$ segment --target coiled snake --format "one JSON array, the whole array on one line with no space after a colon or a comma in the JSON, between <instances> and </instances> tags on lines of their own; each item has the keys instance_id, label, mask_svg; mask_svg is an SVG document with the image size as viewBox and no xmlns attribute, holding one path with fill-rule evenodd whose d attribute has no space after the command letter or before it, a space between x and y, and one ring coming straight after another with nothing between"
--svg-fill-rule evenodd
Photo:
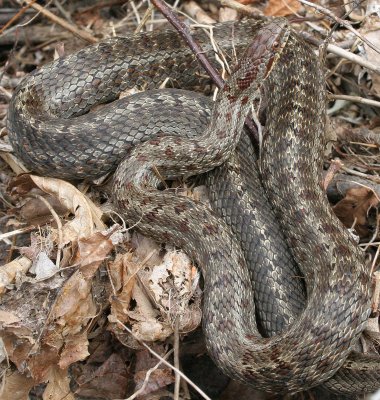
<instances>
[{"instance_id":1,"label":"coiled snake","mask_svg":"<svg viewBox=\"0 0 380 400\"><path fill-rule=\"evenodd\" d=\"M98 177L118 166L114 180L115 201L128 221L137 224L137 229L158 240L172 243L184 249L201 267L205 280L203 325L209 352L223 370L233 378L252 383L258 388L274 392L294 392L307 389L326 381L341 367L363 329L369 314L369 278L362 253L332 213L320 187L324 121L324 90L321 66L309 47L281 19L268 22L260 20L218 25L214 29L214 37L223 48L241 50L247 43L251 43L218 97L208 123L207 101L202 96L177 90L153 91L116 101L95 112L85 113L95 104L115 100L121 91L134 86L156 87L167 75L176 84L191 88L197 81L198 64L182 40L173 32L162 32L127 38L113 38L56 61L29 75L16 90L10 104L8 116L9 137L16 153L30 169L43 174L71 179ZM294 277L298 274L259 182L252 153L244 136L239 142L245 116L261 90L266 93L268 107L261 162L265 185L287 237L288 242L305 278L308 298L304 307L304 286ZM185 177L208 171L228 160L226 164L210 174L212 203L225 217L227 225L201 204L169 192L157 190L162 178ZM356 355L326 384L338 392L361 392L378 388L378 360ZM262 329L274 337L262 337L255 321L255 301L258 306ZM205 45L206 52L213 53L206 35L199 33L196 38ZM366 379L363 384L351 380L350 369ZM231 226L241 243L241 247L231 234ZM149 140L131 150L134 144ZM229 158L237 144L238 152ZM250 271L247 262L255 264Z\"/></svg>"}]
</instances>

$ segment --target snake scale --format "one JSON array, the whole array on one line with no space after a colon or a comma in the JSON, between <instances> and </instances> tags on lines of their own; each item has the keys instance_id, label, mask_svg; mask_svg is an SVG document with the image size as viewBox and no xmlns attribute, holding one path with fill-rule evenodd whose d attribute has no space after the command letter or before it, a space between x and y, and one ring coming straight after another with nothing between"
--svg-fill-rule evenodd
<instances>
[{"instance_id":1,"label":"snake scale","mask_svg":"<svg viewBox=\"0 0 380 400\"><path fill-rule=\"evenodd\" d=\"M213 30L215 41L226 51L243 55L212 107L209 100L198 94L176 89L153 90L117 100L121 92L133 87L156 88L167 76L175 87L192 88L202 79L202 72L194 56L175 32L167 31L141 34L128 38L112 38L50 63L26 77L15 91L9 106L8 119L9 138L16 153L29 169L45 175L71 179L96 178L117 168L114 179L114 198L126 219L142 232L158 240L172 243L185 250L199 265L205 278L203 327L209 352L221 369L230 376L269 392L293 393L321 384L339 393L361 393L379 388L380 367L377 358L353 353L346 359L362 331L369 314L369 279L362 252L332 213L320 185L321 180L325 101L322 68L310 48L290 29L284 19L272 20L250 20L216 25ZM188 198L176 195L169 190L157 190L162 179L184 178L214 169L207 177L213 208L224 216L225 223L206 207ZM262 152L260 161L265 189L261 188L255 157L241 128L252 102L256 103L260 93L264 93L268 104ZM215 60L214 51L205 32L197 32L194 37L201 43L210 59ZM293 257L301 270L306 282L307 301L304 286ZM110 102L102 108L88 113L93 105ZM265 190L275 207L275 215L267 203ZM258 327L255 316L255 306L260 322Z\"/></svg>"}]
</instances>

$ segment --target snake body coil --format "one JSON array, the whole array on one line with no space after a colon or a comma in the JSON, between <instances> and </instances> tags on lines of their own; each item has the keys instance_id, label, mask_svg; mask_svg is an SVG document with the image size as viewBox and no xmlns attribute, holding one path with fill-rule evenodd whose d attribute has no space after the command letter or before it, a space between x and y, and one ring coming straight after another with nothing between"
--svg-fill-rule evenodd
<instances>
[{"instance_id":1,"label":"snake body coil","mask_svg":"<svg viewBox=\"0 0 380 400\"><path fill-rule=\"evenodd\" d=\"M246 43L247 36L254 39L218 98L206 131L196 139L169 136L173 125L196 126L208 120L207 113L198 107L204 100L197 96L192 100L181 91L164 94L154 90L148 100L141 94L133 100L120 100L102 110L83 115L94 104L115 99L122 89L148 81L150 87L161 81L164 67L173 80L192 86L196 61L174 33L106 41L89 50L84 50L41 69L25 80L16 91L9 107L8 126L13 147L28 167L43 174L71 179L100 176L117 165L125 152L129 153L116 170L114 186L115 200L130 223L138 222L137 229L159 240L170 242L184 249L201 266L205 279L204 330L209 351L220 367L231 376L267 391L294 392L307 389L327 380L341 367L361 332L368 316L369 279L361 252L331 212L319 184L321 167L324 120L324 93L321 67L312 52L287 26L283 19L268 23L263 21L237 24L227 24L215 30L215 36L227 47L231 45L231 36ZM256 325L251 278L241 248L231 236L230 228L206 208L192 200L156 190L159 182L154 169L167 179L204 172L226 161L238 143L244 119L252 101L263 87L268 95L268 114L262 161L266 184L291 247L306 279L308 298L304 311L297 302L303 295L303 290L293 277L287 277L288 297L295 299L279 320L272 314L263 324L269 333L278 333L273 338L262 338ZM157 126L143 125L148 135L160 135L131 150L131 146L143 139L144 133L136 126L144 119L139 108L142 103L160 111ZM277 263L275 252L266 247L267 232L259 227L262 245L257 250L269 267ZM230 169L230 176L237 172L239 163L230 162L213 174L223 174L223 168ZM144 49L138 64L125 56L134 51ZM247 193L256 189L252 183L249 189L240 191L240 202L247 205ZM332 386L348 392L352 385L335 382ZM244 228L248 223L242 213L234 224ZM265 294L265 286L254 283L256 292ZM232 226L233 212L223 211ZM183 104L189 104L191 112L181 112ZM271 299L269 303L279 307L284 302ZM126 112L134 135L126 127ZM292 264L290 256L278 263ZM50 131L56 141L46 139ZM291 326L279 333L289 321ZM273 271L268 280L276 280ZM173 111L166 111L172 101Z\"/></svg>"}]
</instances>

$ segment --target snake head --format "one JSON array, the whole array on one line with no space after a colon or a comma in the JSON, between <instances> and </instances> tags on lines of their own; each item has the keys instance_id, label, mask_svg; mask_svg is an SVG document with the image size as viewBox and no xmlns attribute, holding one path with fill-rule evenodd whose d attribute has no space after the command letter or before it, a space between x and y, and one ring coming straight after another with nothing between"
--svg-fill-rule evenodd
<instances>
[{"instance_id":1,"label":"snake head","mask_svg":"<svg viewBox=\"0 0 380 400\"><path fill-rule=\"evenodd\" d=\"M239 90L245 90L251 88L252 84L259 86L267 77L275 65L282 52L282 50L285 46L290 33L287 19L279 18L266 23L261 27L251 43L247 48L243 56L235 69L234 75L237 86ZM229 87L234 86L230 84Z\"/></svg>"}]
</instances>

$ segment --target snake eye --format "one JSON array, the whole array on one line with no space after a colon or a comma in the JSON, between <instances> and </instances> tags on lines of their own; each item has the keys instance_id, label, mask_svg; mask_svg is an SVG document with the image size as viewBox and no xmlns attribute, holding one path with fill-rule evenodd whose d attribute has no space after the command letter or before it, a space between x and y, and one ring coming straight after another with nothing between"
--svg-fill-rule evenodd
<instances>
[{"instance_id":1,"label":"snake eye","mask_svg":"<svg viewBox=\"0 0 380 400\"><path fill-rule=\"evenodd\" d=\"M272 46L274 50L275 49L278 49L280 47L280 43L278 41L274 41Z\"/></svg>"}]
</instances>

